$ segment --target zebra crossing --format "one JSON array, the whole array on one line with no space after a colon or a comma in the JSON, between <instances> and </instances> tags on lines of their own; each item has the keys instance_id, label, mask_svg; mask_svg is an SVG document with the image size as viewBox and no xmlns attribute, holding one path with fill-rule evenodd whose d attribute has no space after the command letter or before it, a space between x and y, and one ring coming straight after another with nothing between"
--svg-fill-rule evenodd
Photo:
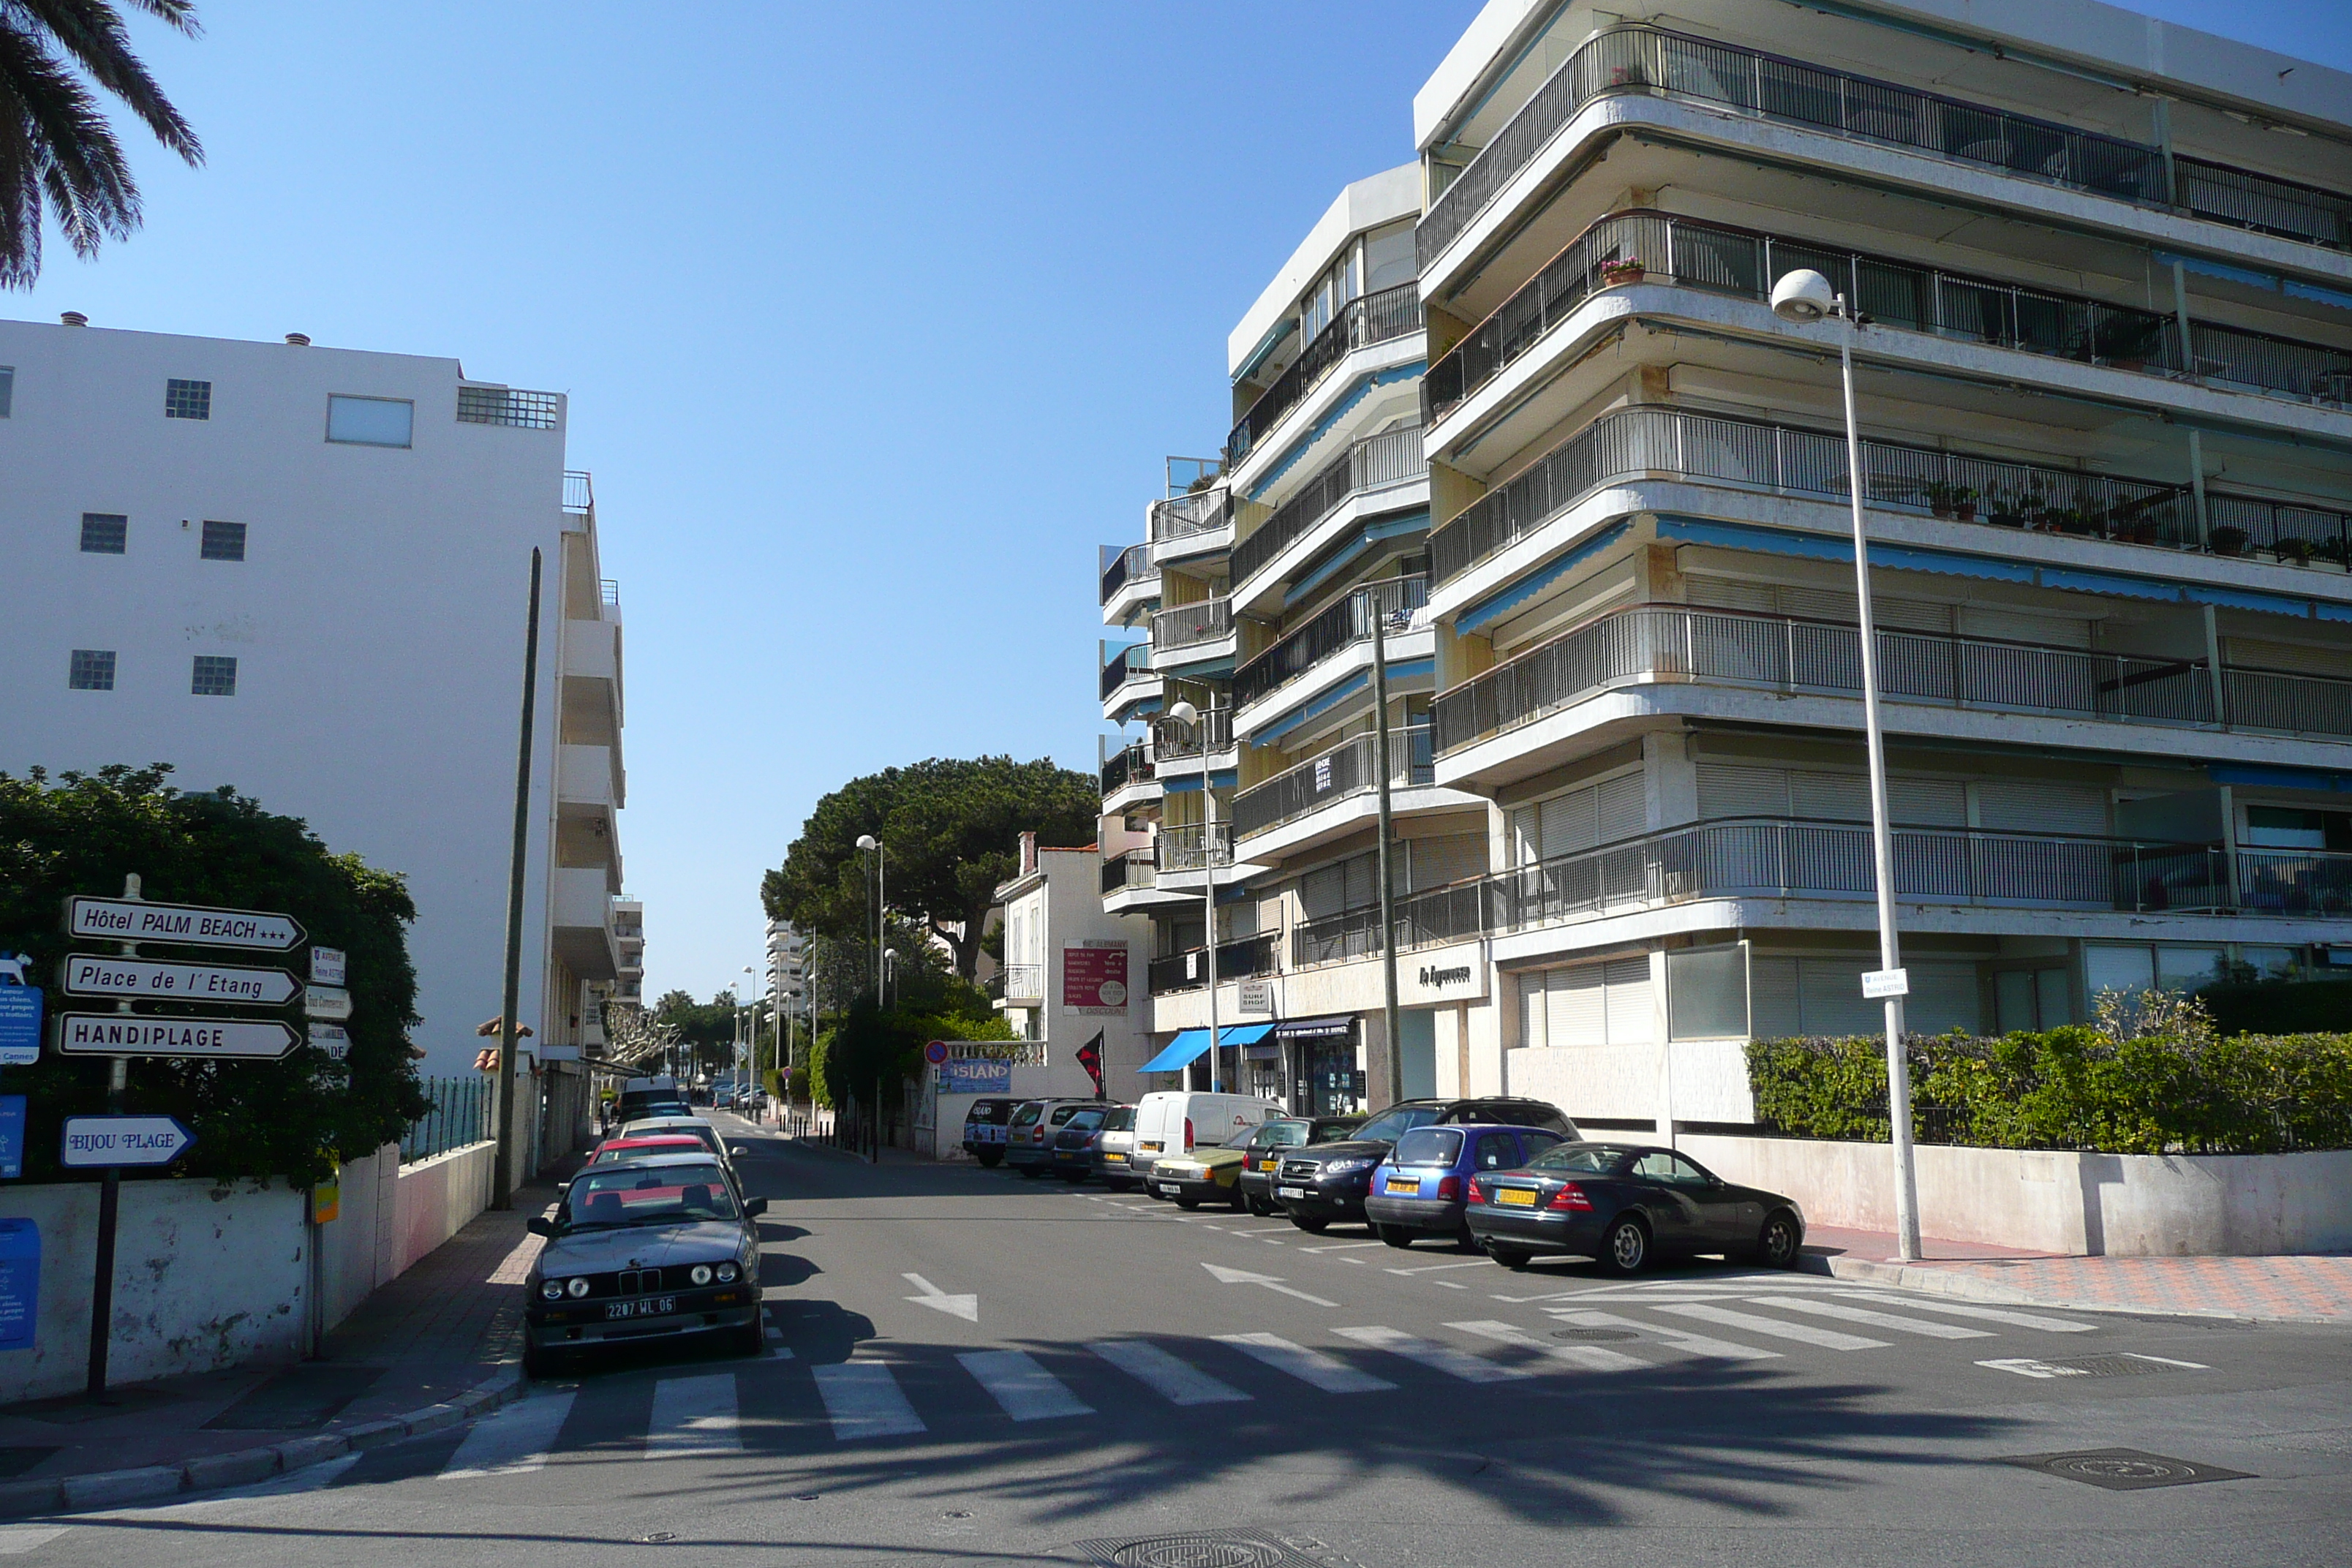
<instances>
[{"instance_id":1,"label":"zebra crossing","mask_svg":"<svg viewBox=\"0 0 2352 1568\"><path fill-rule=\"evenodd\" d=\"M655 1380L636 1450L645 1460L730 1458L769 1444L762 1428L847 1444L933 1434L936 1425L999 1417L1020 1425L1083 1421L1157 1400L1178 1409L1287 1403L1317 1395L1375 1402L1417 1380L1508 1391L1563 1379L1598 1391L1612 1379L1706 1363L1774 1363L1811 1351L1844 1356L1948 1342L1975 1353L1980 1342L2094 1332L2106 1324L2053 1314L1826 1286L1777 1288L1765 1281L1727 1280L1717 1286L1658 1285L1570 1292L1528 1302L1552 1328L1474 1316L1443 1322L1444 1338L1381 1324L1335 1325L1320 1345L1297 1331L1230 1332L1181 1342L1128 1336L1043 1350L979 1349L923 1357L859 1352L841 1362L811 1363L782 1357L730 1370L686 1373ZM619 1444L607 1430L586 1441L569 1439L592 1401L643 1396L643 1384L616 1380L538 1394L475 1423L436 1473L446 1482L527 1475L580 1447L609 1458ZM792 1414L795 1388L814 1386L813 1407Z\"/></svg>"}]
</instances>

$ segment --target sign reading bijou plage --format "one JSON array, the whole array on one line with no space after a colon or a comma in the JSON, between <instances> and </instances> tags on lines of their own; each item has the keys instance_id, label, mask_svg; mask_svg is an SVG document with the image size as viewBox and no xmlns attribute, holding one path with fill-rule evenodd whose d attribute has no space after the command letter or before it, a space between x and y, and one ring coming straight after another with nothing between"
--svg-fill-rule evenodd
<instances>
[{"instance_id":1,"label":"sign reading bijou plage","mask_svg":"<svg viewBox=\"0 0 2352 1568\"><path fill-rule=\"evenodd\" d=\"M305 940L304 929L289 916L275 913L151 902L141 900L76 895L67 900L67 931L73 937L287 952Z\"/></svg>"},{"instance_id":2,"label":"sign reading bijou plage","mask_svg":"<svg viewBox=\"0 0 2352 1568\"><path fill-rule=\"evenodd\" d=\"M148 1057L216 1059L279 1059L292 1051L301 1039L290 1026L276 1020L173 1017L111 1013L102 1014L63 1012L57 1016L57 1049L63 1055Z\"/></svg>"}]
</instances>

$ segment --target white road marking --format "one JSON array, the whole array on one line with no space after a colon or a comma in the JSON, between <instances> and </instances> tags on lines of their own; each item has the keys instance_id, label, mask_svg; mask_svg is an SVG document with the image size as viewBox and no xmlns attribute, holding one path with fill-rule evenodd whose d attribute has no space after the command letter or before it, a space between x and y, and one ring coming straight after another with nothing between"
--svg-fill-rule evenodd
<instances>
[{"instance_id":1,"label":"white road marking","mask_svg":"<svg viewBox=\"0 0 2352 1568\"><path fill-rule=\"evenodd\" d=\"M1766 1302L1779 1309L1932 1338L1949 1340L1995 1336L1988 1331L1826 1301L1781 1297Z\"/></svg>"},{"instance_id":2,"label":"white road marking","mask_svg":"<svg viewBox=\"0 0 2352 1568\"><path fill-rule=\"evenodd\" d=\"M1549 1315L1580 1327L1616 1328L1634 1331L1693 1355L1728 1360L1782 1359L1780 1352L1649 1323L1598 1310L1566 1308L1547 1309Z\"/></svg>"},{"instance_id":3,"label":"white road marking","mask_svg":"<svg viewBox=\"0 0 2352 1568\"><path fill-rule=\"evenodd\" d=\"M1906 1308L1995 1321L2054 1332L2093 1332L2104 1325L2018 1310L1906 1297L1898 1298ZM1886 1300L1884 1296L1861 1292L1841 1292L1850 1298L1864 1300Z\"/></svg>"},{"instance_id":4,"label":"white road marking","mask_svg":"<svg viewBox=\"0 0 2352 1568\"><path fill-rule=\"evenodd\" d=\"M1327 1308L1337 1308L1338 1303L1295 1289L1282 1282L1279 1278L1224 1268L1217 1265L1204 1262L1202 1266L1221 1283L1246 1283L1258 1285L1276 1292Z\"/></svg>"},{"instance_id":5,"label":"white road marking","mask_svg":"<svg viewBox=\"0 0 2352 1568\"><path fill-rule=\"evenodd\" d=\"M912 1408L887 1364L873 1361L852 1361L811 1368L838 1441L926 1432L927 1427Z\"/></svg>"},{"instance_id":6,"label":"white road marking","mask_svg":"<svg viewBox=\"0 0 2352 1568\"><path fill-rule=\"evenodd\" d=\"M1358 1343L1395 1354L1469 1383L1482 1384L1521 1379L1533 1375L1522 1369L1504 1366L1456 1348L1382 1326L1337 1328L1336 1334Z\"/></svg>"},{"instance_id":7,"label":"white road marking","mask_svg":"<svg viewBox=\"0 0 2352 1568\"><path fill-rule=\"evenodd\" d=\"M1490 1261L1484 1259L1409 1268L1389 1268L1383 1271L1399 1276L1414 1276L1453 1269L1491 1267Z\"/></svg>"},{"instance_id":8,"label":"white road marking","mask_svg":"<svg viewBox=\"0 0 2352 1568\"><path fill-rule=\"evenodd\" d=\"M1889 1342L1706 1305L1687 1303L1663 1303L1651 1309L1658 1311L1708 1321L1834 1350L1849 1351L1885 1348Z\"/></svg>"},{"instance_id":9,"label":"white road marking","mask_svg":"<svg viewBox=\"0 0 2352 1568\"><path fill-rule=\"evenodd\" d=\"M1093 1407L1080 1400L1031 1356L1016 1350L961 1352L956 1359L982 1384L1013 1420L1022 1422L1094 1414Z\"/></svg>"},{"instance_id":10,"label":"white road marking","mask_svg":"<svg viewBox=\"0 0 2352 1568\"><path fill-rule=\"evenodd\" d=\"M68 1532L70 1527L26 1524L0 1525L0 1555L16 1555L29 1552Z\"/></svg>"},{"instance_id":11,"label":"white road marking","mask_svg":"<svg viewBox=\"0 0 2352 1568\"><path fill-rule=\"evenodd\" d=\"M1187 1363L1151 1342L1129 1340L1094 1342L1086 1348L1180 1406L1250 1401L1253 1396Z\"/></svg>"},{"instance_id":12,"label":"white road marking","mask_svg":"<svg viewBox=\"0 0 2352 1568\"><path fill-rule=\"evenodd\" d=\"M1598 1345L1562 1345L1538 1339L1511 1324L1495 1321L1448 1322L1447 1327L1528 1350L1538 1352L1549 1358L1586 1370L1604 1372L1647 1369L1648 1363L1635 1357Z\"/></svg>"},{"instance_id":13,"label":"white road marking","mask_svg":"<svg viewBox=\"0 0 2352 1568\"><path fill-rule=\"evenodd\" d=\"M441 1479L466 1479L541 1469L572 1406L576 1394L569 1392L525 1399L477 1421L439 1474Z\"/></svg>"},{"instance_id":14,"label":"white road marking","mask_svg":"<svg viewBox=\"0 0 2352 1568\"><path fill-rule=\"evenodd\" d=\"M1391 1391L1398 1385L1359 1370L1318 1351L1311 1350L1268 1332L1215 1337L1265 1364L1333 1394Z\"/></svg>"},{"instance_id":15,"label":"white road marking","mask_svg":"<svg viewBox=\"0 0 2352 1568\"><path fill-rule=\"evenodd\" d=\"M978 1296L974 1294L950 1294L942 1291L919 1274L903 1273L902 1278L914 1286L920 1294L903 1299L912 1303L920 1304L976 1323L978 1316Z\"/></svg>"},{"instance_id":16,"label":"white road marking","mask_svg":"<svg viewBox=\"0 0 2352 1568\"><path fill-rule=\"evenodd\" d=\"M643 1456L647 1459L718 1457L742 1452L739 1426L736 1381L732 1372L684 1378L663 1379L656 1384Z\"/></svg>"},{"instance_id":17,"label":"white road marking","mask_svg":"<svg viewBox=\"0 0 2352 1568\"><path fill-rule=\"evenodd\" d=\"M1447 1280L1431 1280L1430 1283L1445 1288L1466 1290L1467 1287L1458 1282Z\"/></svg>"},{"instance_id":18,"label":"white road marking","mask_svg":"<svg viewBox=\"0 0 2352 1568\"><path fill-rule=\"evenodd\" d=\"M2037 1379L2053 1379L2096 1375L2091 1369L2055 1364L2032 1358L2002 1358L1977 1362L1978 1365ZM2206 1364L2134 1352L2120 1352L2126 1358L2185 1370L2210 1370Z\"/></svg>"},{"instance_id":19,"label":"white road marking","mask_svg":"<svg viewBox=\"0 0 2352 1568\"><path fill-rule=\"evenodd\" d=\"M1302 1252L1316 1253L1337 1251L1387 1245L1375 1239L1360 1241L1345 1241L1338 1243L1328 1243L1313 1247L1302 1247Z\"/></svg>"}]
</instances>

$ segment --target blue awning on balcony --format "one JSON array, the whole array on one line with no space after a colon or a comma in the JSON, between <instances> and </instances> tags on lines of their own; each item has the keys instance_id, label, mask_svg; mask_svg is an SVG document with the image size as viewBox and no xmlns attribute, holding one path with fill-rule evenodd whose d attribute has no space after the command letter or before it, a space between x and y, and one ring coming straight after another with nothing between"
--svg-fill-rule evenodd
<instances>
[{"instance_id":1,"label":"blue awning on balcony","mask_svg":"<svg viewBox=\"0 0 2352 1568\"><path fill-rule=\"evenodd\" d=\"M1206 1028L1181 1030L1165 1048L1137 1070L1140 1073L1177 1071L1189 1065L1208 1049L1211 1036ZM1221 1047L1239 1047L1257 1044L1275 1027L1269 1023L1219 1027L1218 1037Z\"/></svg>"},{"instance_id":2,"label":"blue awning on balcony","mask_svg":"<svg viewBox=\"0 0 2352 1568\"><path fill-rule=\"evenodd\" d=\"M1454 629L1458 632L1471 632L1496 620L1537 595L1577 566L1625 534L1629 525L1622 520L1604 528L1585 542L1538 570L1475 605L1466 607L1455 617Z\"/></svg>"},{"instance_id":3,"label":"blue awning on balcony","mask_svg":"<svg viewBox=\"0 0 2352 1568\"><path fill-rule=\"evenodd\" d=\"M1200 773L1194 771L1188 773L1170 773L1162 774L1160 780L1165 794L1198 793L1202 788ZM1237 784L1237 771L1234 769L1213 770L1212 776L1216 788L1228 789Z\"/></svg>"}]
</instances>

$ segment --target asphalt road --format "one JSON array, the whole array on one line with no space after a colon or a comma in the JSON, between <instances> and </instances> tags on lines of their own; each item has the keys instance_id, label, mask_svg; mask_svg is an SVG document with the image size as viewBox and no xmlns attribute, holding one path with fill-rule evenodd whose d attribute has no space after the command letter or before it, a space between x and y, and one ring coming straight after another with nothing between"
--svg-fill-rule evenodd
<instances>
[{"instance_id":1,"label":"asphalt road","mask_svg":"<svg viewBox=\"0 0 2352 1568\"><path fill-rule=\"evenodd\" d=\"M748 1184L772 1203L763 1224L772 1349L760 1360L646 1352L547 1385L488 1419L210 1500L0 1526L0 1552L47 1568L304 1564L974 1564L1049 1562L1391 1568L1518 1564L2336 1564L2352 1559L2352 1338L2337 1329L1988 1308L1814 1278L1693 1264L1616 1285L1580 1264L1515 1273L1431 1243L1400 1253L1348 1226L1314 1237L1283 1224L961 1167L881 1167L746 1135ZM2004 1460L2122 1447L2243 1477L2119 1491ZM2144 1464L2091 1463L2093 1475L2147 1475Z\"/></svg>"}]
</instances>

